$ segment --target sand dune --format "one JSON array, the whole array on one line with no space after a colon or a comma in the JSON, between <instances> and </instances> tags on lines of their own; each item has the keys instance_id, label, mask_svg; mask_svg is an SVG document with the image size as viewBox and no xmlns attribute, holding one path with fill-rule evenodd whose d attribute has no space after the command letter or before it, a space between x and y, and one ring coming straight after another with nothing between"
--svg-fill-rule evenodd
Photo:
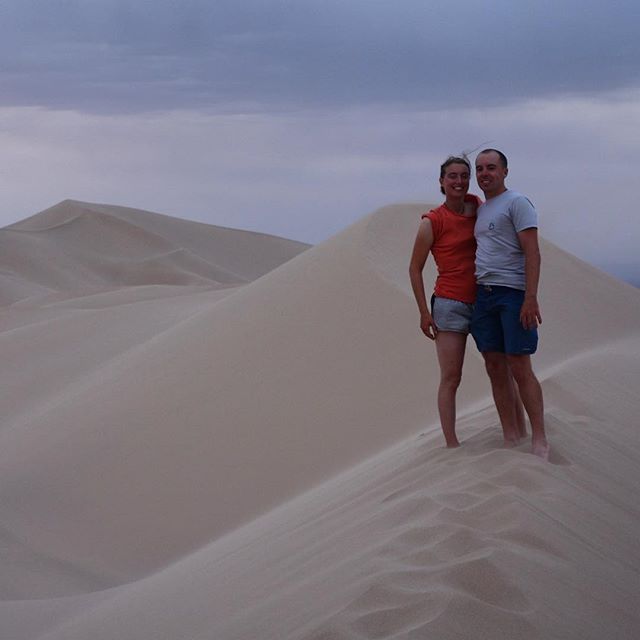
<instances>
[{"instance_id":1,"label":"sand dune","mask_svg":"<svg viewBox=\"0 0 640 640\"><path fill-rule=\"evenodd\" d=\"M2 299L0 345L3 367L0 434L0 637L18 640L161 639L526 638L636 638L640 631L639 460L640 293L545 242L543 246L542 347L535 361L545 392L548 429L553 448L550 465L528 454L526 448L500 450L500 434L481 360L470 344L459 408L463 448L452 452L443 448L434 400L438 374L432 345L421 336L405 270L421 205L399 205L378 211L311 250L282 239L217 228L118 207L66 202L0 232Z\"/></svg>"},{"instance_id":2,"label":"sand dune","mask_svg":"<svg viewBox=\"0 0 640 640\"><path fill-rule=\"evenodd\" d=\"M103 289L110 286L176 285L226 286L246 283L264 274L307 248L301 243L271 236L178 220L159 214L121 207L71 201L65 201L30 218L0 230L0 271L3 277L0 305L6 305L28 297L45 293L84 292Z\"/></svg>"}]
</instances>

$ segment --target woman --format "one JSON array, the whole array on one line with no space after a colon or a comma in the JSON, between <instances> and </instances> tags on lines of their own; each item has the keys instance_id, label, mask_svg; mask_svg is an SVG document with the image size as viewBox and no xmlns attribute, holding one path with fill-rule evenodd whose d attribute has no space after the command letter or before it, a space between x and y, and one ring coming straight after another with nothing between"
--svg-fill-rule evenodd
<instances>
[{"instance_id":1,"label":"woman","mask_svg":"<svg viewBox=\"0 0 640 640\"><path fill-rule=\"evenodd\" d=\"M471 171L470 162L464 157L450 156L441 166L439 183L446 200L441 206L424 214L416 238L410 264L410 275L412 287L420 312L420 327L425 335L435 341L441 377L438 392L438 407L441 424L447 447L452 448L460 446L455 432L456 412L456 393L460 383L467 337L476 293L475 270L475 249L474 228L477 208L482 202L477 196L468 194ZM429 252L433 253L438 270L434 294L431 300L432 312L428 309L422 274ZM520 433L525 432L523 408L519 399L516 403L517 426Z\"/></svg>"}]
</instances>

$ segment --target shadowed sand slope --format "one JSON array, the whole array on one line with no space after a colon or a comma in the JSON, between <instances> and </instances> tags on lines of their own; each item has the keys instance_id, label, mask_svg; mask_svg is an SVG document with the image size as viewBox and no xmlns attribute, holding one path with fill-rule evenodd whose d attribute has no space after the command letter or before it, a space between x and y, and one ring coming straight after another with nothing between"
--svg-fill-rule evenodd
<instances>
[{"instance_id":1,"label":"shadowed sand slope","mask_svg":"<svg viewBox=\"0 0 640 640\"><path fill-rule=\"evenodd\" d=\"M405 272L421 205L388 206L252 282L221 292L177 283L157 295L141 286L7 313L11 325L0 336L4 381L0 442L1 638L52 640L96 638L290 639L415 638L636 638L640 629L638 609L640 444L637 432L640 362L640 294L547 243L543 245L542 343L535 363L544 387L552 457L548 465L521 449L501 450L498 424L480 358L470 344L459 405L462 448L451 453L442 447L435 404L437 366L432 345L418 333L416 311ZM145 226L145 247L164 236L159 227Z\"/></svg>"}]
</instances>

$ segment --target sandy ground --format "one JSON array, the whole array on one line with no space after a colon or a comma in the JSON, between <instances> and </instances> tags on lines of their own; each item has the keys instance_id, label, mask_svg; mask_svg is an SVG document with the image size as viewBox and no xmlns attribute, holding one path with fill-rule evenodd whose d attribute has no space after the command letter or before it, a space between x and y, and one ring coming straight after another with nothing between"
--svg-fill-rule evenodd
<instances>
[{"instance_id":1,"label":"sandy ground","mask_svg":"<svg viewBox=\"0 0 640 640\"><path fill-rule=\"evenodd\" d=\"M545 393L547 429L553 451L548 464L531 455L527 444L505 451L482 362L470 342L459 401L460 450L444 449L434 400L439 375L433 345L421 335L406 270L422 204L382 208L316 248L264 235L209 226L127 208L67 201L0 232L0 638L10 640L275 640L412 639L634 639L640 636L640 441L637 416L640 405L640 291L611 278L548 243L543 244L541 348L533 360ZM435 276L431 264L424 275L429 286Z\"/></svg>"}]
</instances>

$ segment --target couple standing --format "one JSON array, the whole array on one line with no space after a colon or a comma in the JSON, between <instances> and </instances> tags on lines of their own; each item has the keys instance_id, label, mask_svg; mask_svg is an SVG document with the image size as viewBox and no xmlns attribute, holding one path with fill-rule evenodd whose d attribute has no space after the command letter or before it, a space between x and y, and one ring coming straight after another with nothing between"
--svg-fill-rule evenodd
<instances>
[{"instance_id":1,"label":"couple standing","mask_svg":"<svg viewBox=\"0 0 640 640\"><path fill-rule=\"evenodd\" d=\"M411 283L421 316L420 326L425 335L435 341L441 376L438 394L438 406L443 433L448 447L457 447L455 395L460 382L467 336L470 331L484 359L506 444L514 447L526 434L524 409L528 415L532 431L532 452L542 458L548 460L549 448L545 435L542 390L531 366L530 355L537 351L537 326L542 320L537 300L540 266L536 211L528 198L504 186L508 171L507 157L496 149L486 149L478 154L476 161L476 179L486 199L485 204L476 196L468 194L471 166L466 157L450 157L441 165L440 184L446 201L439 207L423 215L414 246L410 267ZM430 251L439 270L430 312L421 275Z\"/></svg>"}]
</instances>

